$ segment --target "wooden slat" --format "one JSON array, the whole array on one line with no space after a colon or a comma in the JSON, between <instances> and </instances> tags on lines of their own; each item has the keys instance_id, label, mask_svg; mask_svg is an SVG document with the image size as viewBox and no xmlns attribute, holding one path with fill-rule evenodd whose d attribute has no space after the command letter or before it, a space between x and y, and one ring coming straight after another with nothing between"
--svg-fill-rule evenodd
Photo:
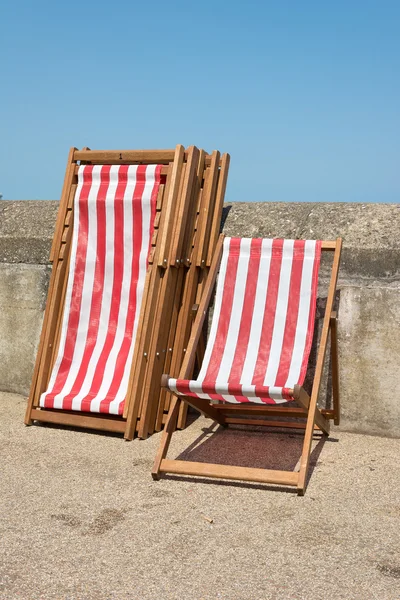
<instances>
[{"instance_id":1,"label":"wooden slat","mask_svg":"<svg viewBox=\"0 0 400 600\"><path fill-rule=\"evenodd\" d=\"M202 205L200 209L199 223L197 235L198 235L198 248L195 259L197 267L202 267L206 266L206 261L208 250L209 238L212 224L217 186L219 168L220 152L214 151L211 157L211 164L205 175L204 187L202 197Z\"/></svg>"},{"instance_id":2,"label":"wooden slat","mask_svg":"<svg viewBox=\"0 0 400 600\"><path fill-rule=\"evenodd\" d=\"M214 409L223 413L229 413L233 414L237 413L245 415L265 415L282 417L281 416L305 417L307 414L304 408L292 407L282 407L270 405L248 405L248 403L234 404L230 404L213 404Z\"/></svg>"},{"instance_id":3,"label":"wooden slat","mask_svg":"<svg viewBox=\"0 0 400 600\"><path fill-rule=\"evenodd\" d=\"M158 195L157 197L156 210L160 211L162 207L163 201L164 196L165 186L164 184L160 184ZM168 166L166 175L168 175L169 171L169 167Z\"/></svg>"},{"instance_id":4,"label":"wooden slat","mask_svg":"<svg viewBox=\"0 0 400 600\"><path fill-rule=\"evenodd\" d=\"M165 225L163 228L162 236L160 240L160 244L157 265L164 268L169 264L171 243L173 238L173 232L175 228L174 218L176 213L178 202L180 186L180 180L184 164L184 148L180 144L176 149L172 170L170 177L169 195L164 212Z\"/></svg>"},{"instance_id":5,"label":"wooden slat","mask_svg":"<svg viewBox=\"0 0 400 600\"><path fill-rule=\"evenodd\" d=\"M89 416L70 413L63 411L59 411L55 412L41 409L33 409L31 417L34 420L48 423L73 426L91 429L123 433L126 426L125 421L109 418L104 418L92 415Z\"/></svg>"},{"instance_id":6,"label":"wooden slat","mask_svg":"<svg viewBox=\"0 0 400 600\"><path fill-rule=\"evenodd\" d=\"M74 160L76 161L80 160L93 162L92 161L107 163L119 164L123 161L132 164L142 163L143 164L155 164L168 163L174 161L175 155L175 149L169 150L126 150L104 151L100 150L82 151L76 150L74 154Z\"/></svg>"},{"instance_id":7,"label":"wooden slat","mask_svg":"<svg viewBox=\"0 0 400 600\"><path fill-rule=\"evenodd\" d=\"M251 426L263 426L283 428L297 429L304 430L306 427L306 422L301 422L281 421L258 419L244 419L232 417L226 417L225 420L226 424L231 424Z\"/></svg>"},{"instance_id":8,"label":"wooden slat","mask_svg":"<svg viewBox=\"0 0 400 600\"><path fill-rule=\"evenodd\" d=\"M184 269L169 269L169 272L164 275L164 280L159 299L159 305L156 313L153 337L150 349L148 367L148 374L145 385L144 391L142 412L144 416L139 429L139 437L143 439L155 431L157 412L161 391L161 377L164 370L168 348L168 341L171 328L177 310L184 273Z\"/></svg>"},{"instance_id":9,"label":"wooden slat","mask_svg":"<svg viewBox=\"0 0 400 600\"><path fill-rule=\"evenodd\" d=\"M85 150L80 151L75 149L74 160L103 164L165 164L174 161L174 150L117 150L113 151ZM210 166L212 161L211 156L207 156L205 160L206 166ZM188 153L184 152L184 159L187 160Z\"/></svg>"},{"instance_id":10,"label":"wooden slat","mask_svg":"<svg viewBox=\"0 0 400 600\"><path fill-rule=\"evenodd\" d=\"M68 198L68 202L67 209L68 207L68 212L72 210L73 209L74 201L77 186L76 182L75 184L72 184L69 193Z\"/></svg>"},{"instance_id":11,"label":"wooden slat","mask_svg":"<svg viewBox=\"0 0 400 600\"><path fill-rule=\"evenodd\" d=\"M337 249L337 241L322 241L321 245L321 249L327 251L336 251Z\"/></svg>"},{"instance_id":12,"label":"wooden slat","mask_svg":"<svg viewBox=\"0 0 400 600\"><path fill-rule=\"evenodd\" d=\"M202 463L198 462L174 460L163 459L161 463L161 472L184 475L215 478L253 482L264 483L270 483L280 485L296 486L298 481L298 472L283 471L244 467Z\"/></svg>"},{"instance_id":13,"label":"wooden slat","mask_svg":"<svg viewBox=\"0 0 400 600\"><path fill-rule=\"evenodd\" d=\"M184 197L181 197L179 204L175 212L174 223L173 241L172 239L170 262L171 266L181 265L182 257L182 250L184 246L184 240L187 233L194 221L193 209L192 205L195 200L194 196L194 192L196 181L197 169L200 158L200 152L196 147L192 147L188 153L188 158L183 183ZM190 238L194 234L191 232Z\"/></svg>"},{"instance_id":14,"label":"wooden slat","mask_svg":"<svg viewBox=\"0 0 400 600\"><path fill-rule=\"evenodd\" d=\"M337 322L336 311L331 316L330 322L331 336L331 358L332 380L332 392L333 402L334 422L335 426L340 424L340 405L339 382L338 354L337 339Z\"/></svg>"},{"instance_id":15,"label":"wooden slat","mask_svg":"<svg viewBox=\"0 0 400 600\"><path fill-rule=\"evenodd\" d=\"M206 260L206 265L210 266L220 230L221 221L226 188L229 168L230 160L230 155L226 153L222 155L217 187L216 196L210 234L209 238L208 249Z\"/></svg>"},{"instance_id":16,"label":"wooden slat","mask_svg":"<svg viewBox=\"0 0 400 600\"><path fill-rule=\"evenodd\" d=\"M50 366L49 373L51 374L58 352L60 342L64 310L65 310L65 301L68 282L71 256L71 251L69 251L68 254L66 269L64 280L62 283L62 290L56 324L53 345L50 362ZM69 232L69 236L67 236L66 243L70 244L72 240L72 230L70 227Z\"/></svg>"},{"instance_id":17,"label":"wooden slat","mask_svg":"<svg viewBox=\"0 0 400 600\"><path fill-rule=\"evenodd\" d=\"M61 237L63 231L69 197L71 187L73 183L74 173L74 158L73 158L76 148L71 148L69 153L63 187L59 207L55 230L53 241L50 253L50 262L53 262L54 258L58 255L61 242Z\"/></svg>"}]
</instances>

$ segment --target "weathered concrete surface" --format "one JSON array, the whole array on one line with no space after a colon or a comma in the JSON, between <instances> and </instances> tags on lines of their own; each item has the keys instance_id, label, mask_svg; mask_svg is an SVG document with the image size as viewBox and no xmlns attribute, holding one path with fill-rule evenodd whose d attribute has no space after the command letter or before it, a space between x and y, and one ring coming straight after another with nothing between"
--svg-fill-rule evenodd
<instances>
[{"instance_id":1,"label":"weathered concrete surface","mask_svg":"<svg viewBox=\"0 0 400 600\"><path fill-rule=\"evenodd\" d=\"M282 237L332 239L341 235L344 240L343 258L340 272L339 335L341 392L343 414L342 429L400 437L400 393L399 388L400 338L398 334L400 321L400 205L284 203L236 203L224 209L224 233L235 236ZM5 270L0 273L0 389L27 394L38 340L49 270L47 266L57 207L57 202L25 202L0 202L0 262ZM328 395L322 388L321 401ZM323 265L322 274L328 273ZM23 301L20 293L24 290Z\"/></svg>"},{"instance_id":2,"label":"weathered concrete surface","mask_svg":"<svg viewBox=\"0 0 400 600\"><path fill-rule=\"evenodd\" d=\"M400 440L340 433L314 447L311 460L315 464L305 497L259 485L210 482L188 478L168 478L154 483L149 475L160 437L158 433L144 442L125 443L120 437L39 426L23 427L24 398L0 393L2 416L0 424L0 533L0 599L5 600L340 600L398 600L400 596L400 515L398 459ZM207 433L210 423L201 417L185 430L174 435L169 457L182 455L191 460L230 460L238 464L293 469L299 457L301 438L294 434L229 431ZM196 439L200 443L187 450Z\"/></svg>"},{"instance_id":3,"label":"weathered concrete surface","mask_svg":"<svg viewBox=\"0 0 400 600\"><path fill-rule=\"evenodd\" d=\"M280 237L300 239L333 239L341 236L344 241L341 269L341 278L382 278L386 280L393 278L400 280L400 205L331 203L244 203L233 203L226 211L227 215L224 227L225 235L256 237Z\"/></svg>"},{"instance_id":4,"label":"weathered concrete surface","mask_svg":"<svg viewBox=\"0 0 400 600\"><path fill-rule=\"evenodd\" d=\"M48 264L49 255L58 207L58 202L54 201L0 201L0 262L38 264Z\"/></svg>"},{"instance_id":5,"label":"weathered concrete surface","mask_svg":"<svg viewBox=\"0 0 400 600\"><path fill-rule=\"evenodd\" d=\"M400 370L399 366L400 352L400 288L380 287L348 287L341 289L339 329L340 341L339 347L341 370L342 406L342 428L350 431L365 432L372 432L387 436L400 436Z\"/></svg>"},{"instance_id":6,"label":"weathered concrete surface","mask_svg":"<svg viewBox=\"0 0 400 600\"><path fill-rule=\"evenodd\" d=\"M48 277L49 267L40 265L14 264L0 264L0 385L5 386L9 391L26 394L32 374L40 333L47 292Z\"/></svg>"}]
</instances>

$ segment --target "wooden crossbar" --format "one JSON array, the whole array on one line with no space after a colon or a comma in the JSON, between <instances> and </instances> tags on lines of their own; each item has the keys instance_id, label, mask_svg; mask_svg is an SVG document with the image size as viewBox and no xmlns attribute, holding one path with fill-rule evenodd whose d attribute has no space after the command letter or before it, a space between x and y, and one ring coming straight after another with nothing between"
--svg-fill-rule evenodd
<instances>
[{"instance_id":1,"label":"wooden crossbar","mask_svg":"<svg viewBox=\"0 0 400 600\"><path fill-rule=\"evenodd\" d=\"M280 485L297 486L299 474L295 472L288 472L284 471L232 466L188 461L172 460L163 459L160 468L160 472L203 477L245 481L249 482L270 483Z\"/></svg>"}]
</instances>

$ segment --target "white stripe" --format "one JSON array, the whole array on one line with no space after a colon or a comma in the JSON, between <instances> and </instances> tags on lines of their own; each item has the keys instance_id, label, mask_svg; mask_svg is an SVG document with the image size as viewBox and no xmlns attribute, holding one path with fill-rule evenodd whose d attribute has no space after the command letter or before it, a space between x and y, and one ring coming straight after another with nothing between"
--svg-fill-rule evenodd
<instances>
[{"instance_id":1,"label":"white stripe","mask_svg":"<svg viewBox=\"0 0 400 600\"><path fill-rule=\"evenodd\" d=\"M79 221L79 200L84 181L83 175L85 167L81 165L78 170L78 183L74 199L74 210L73 233L71 249L71 255L66 295L59 348L58 353L52 372L47 391L42 394L40 398L40 406L44 407L47 394L52 392L64 354L71 304L76 258L78 243Z\"/></svg>"},{"instance_id":2,"label":"white stripe","mask_svg":"<svg viewBox=\"0 0 400 600\"><path fill-rule=\"evenodd\" d=\"M170 378L169 380L168 378L168 388L173 392L174 392L179 395L183 395L178 391L177 386L177 379Z\"/></svg>"},{"instance_id":3,"label":"white stripe","mask_svg":"<svg viewBox=\"0 0 400 600\"><path fill-rule=\"evenodd\" d=\"M147 268L147 258L149 249L151 222L151 199L155 183L155 175L156 165L149 165L146 169L146 180L143 191L141 204L142 206L142 241L139 259L139 268L136 292L136 310L132 335L132 338L127 360L124 367L124 371L122 379L114 400L110 403L109 410L109 414L118 414L119 404L124 401L127 393L130 374L140 314Z\"/></svg>"},{"instance_id":4,"label":"white stripe","mask_svg":"<svg viewBox=\"0 0 400 600\"><path fill-rule=\"evenodd\" d=\"M103 348L107 336L111 305L113 288L114 266L113 253L114 255L114 213L115 195L118 184L118 178L119 166L112 166L110 170L110 181L105 200L105 226L106 230L105 251L105 262L104 281L98 330L96 342L80 392L73 398L72 405L72 410L81 410L81 404L82 400L89 392L92 385L97 364Z\"/></svg>"},{"instance_id":5,"label":"white stripe","mask_svg":"<svg viewBox=\"0 0 400 600\"><path fill-rule=\"evenodd\" d=\"M286 401L283 397L282 393L283 389L282 387L270 386L269 389L269 397L275 401L277 403L287 402Z\"/></svg>"},{"instance_id":6,"label":"white stripe","mask_svg":"<svg viewBox=\"0 0 400 600\"><path fill-rule=\"evenodd\" d=\"M247 350L240 383L247 385L252 382L257 361L261 337L269 277L272 251L272 244L273 240L263 238L261 250L261 255L258 276L253 314Z\"/></svg>"},{"instance_id":7,"label":"white stripe","mask_svg":"<svg viewBox=\"0 0 400 600\"><path fill-rule=\"evenodd\" d=\"M275 317L274 325L267 371L265 376L263 386L269 386L274 385L279 367L285 328L291 275L293 259L294 240L284 240L282 254L282 260Z\"/></svg>"},{"instance_id":8,"label":"white stripe","mask_svg":"<svg viewBox=\"0 0 400 600\"><path fill-rule=\"evenodd\" d=\"M104 371L102 383L96 396L92 401L90 408L91 412L99 412L101 401L105 398L110 386L115 372L116 362L120 348L124 338L126 322L128 311L129 292L131 283L132 267L133 242L132 237L132 199L136 183L136 173L137 167L135 166L128 169L128 178L123 200L124 208L124 254L121 296L116 328L116 332L111 350L107 359Z\"/></svg>"},{"instance_id":9,"label":"white stripe","mask_svg":"<svg viewBox=\"0 0 400 600\"><path fill-rule=\"evenodd\" d=\"M82 293L82 300L76 339L71 365L66 381L60 393L55 396L54 403L54 408L62 408L63 400L65 396L69 393L75 380L81 362L85 347L89 324L90 310L97 253L97 221L96 217L97 211L96 201L100 185L100 176L101 166L93 166L92 184L88 199L88 235L84 277ZM86 301L89 297L90 301Z\"/></svg>"},{"instance_id":10,"label":"white stripe","mask_svg":"<svg viewBox=\"0 0 400 600\"><path fill-rule=\"evenodd\" d=\"M285 386L291 388L298 383L304 355L310 311L310 306L312 287L312 280L314 267L316 243L315 241L305 241L304 258L300 294L298 316L296 327L295 339L289 372Z\"/></svg>"},{"instance_id":11,"label":"white stripe","mask_svg":"<svg viewBox=\"0 0 400 600\"><path fill-rule=\"evenodd\" d=\"M211 397L207 394L203 392L201 383L197 381L190 381L189 384L189 388L191 392L196 394L199 398L210 400L211 400Z\"/></svg>"},{"instance_id":12,"label":"white stripe","mask_svg":"<svg viewBox=\"0 0 400 600\"><path fill-rule=\"evenodd\" d=\"M247 238L242 238L240 245L240 253L238 262L232 307L226 340L222 358L218 374L216 380L216 386L220 383L225 384L228 380L236 350L243 309L244 298L246 289L247 277L250 255L251 239Z\"/></svg>"}]
</instances>

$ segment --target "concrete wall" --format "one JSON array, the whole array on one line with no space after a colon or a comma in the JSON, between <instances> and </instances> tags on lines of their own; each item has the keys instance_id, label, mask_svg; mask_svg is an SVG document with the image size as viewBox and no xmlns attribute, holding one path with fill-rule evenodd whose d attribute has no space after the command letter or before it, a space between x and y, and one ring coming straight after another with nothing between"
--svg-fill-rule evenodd
<instances>
[{"instance_id":1,"label":"concrete wall","mask_svg":"<svg viewBox=\"0 0 400 600\"><path fill-rule=\"evenodd\" d=\"M344 250L340 274L339 337L342 419L341 429L345 430L400 437L400 205L329 204L323 203L235 203L224 210L224 232L228 235L322 239L333 239L339 235L344 238ZM28 393L35 355L39 338L50 270L48 260L58 203L44 201L2 202L0 204L0 389L24 394ZM321 402L329 395L329 387L321 391ZM327 274L328 265L322 265L322 276Z\"/></svg>"}]
</instances>

